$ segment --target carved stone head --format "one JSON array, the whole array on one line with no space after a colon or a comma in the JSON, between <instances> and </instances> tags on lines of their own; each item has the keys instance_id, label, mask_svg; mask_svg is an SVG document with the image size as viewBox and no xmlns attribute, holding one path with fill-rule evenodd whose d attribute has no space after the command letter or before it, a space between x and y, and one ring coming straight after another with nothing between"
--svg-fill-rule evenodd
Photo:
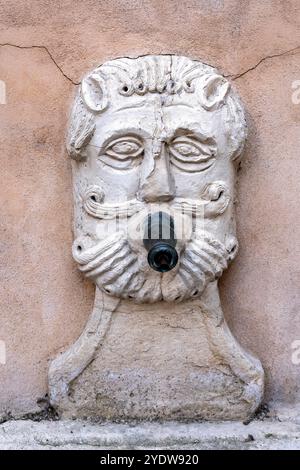
<instances>
[{"instance_id":1,"label":"carved stone head","mask_svg":"<svg viewBox=\"0 0 300 470\"><path fill-rule=\"evenodd\" d=\"M103 64L84 78L73 108L68 139L68 148L73 164L75 211L75 237L73 255L81 271L97 285L94 307L81 335L67 350L52 361L49 371L49 387L51 404L65 417L92 417L113 419L206 419L210 420L249 419L262 401L264 387L264 373L260 361L241 348L232 335L223 316L218 290L217 280L237 252L233 206L236 172L246 135L246 127L243 109L239 99L227 80L211 67L188 58L168 55L118 59ZM156 302L155 306L136 304Z\"/></svg>"},{"instance_id":2,"label":"carved stone head","mask_svg":"<svg viewBox=\"0 0 300 470\"><path fill-rule=\"evenodd\" d=\"M246 127L243 109L240 100L228 81L209 65L183 57L167 56L146 56L135 59L116 59L103 64L84 78L73 108L68 139L68 151L73 160L75 207L75 241L73 247L73 255L83 273L94 281L99 288L113 296L132 299L136 302L174 301L179 302L185 299L200 296L208 284L220 276L237 251L233 210L235 172L246 136ZM143 240L149 214L168 214L174 230L173 243L179 259L172 268L161 273L149 265L146 246Z\"/></svg>"}]
</instances>

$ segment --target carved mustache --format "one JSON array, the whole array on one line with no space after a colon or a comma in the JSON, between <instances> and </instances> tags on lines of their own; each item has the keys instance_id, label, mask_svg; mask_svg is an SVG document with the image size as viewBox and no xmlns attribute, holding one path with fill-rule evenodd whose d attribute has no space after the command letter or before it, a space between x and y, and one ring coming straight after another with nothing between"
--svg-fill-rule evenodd
<instances>
[{"instance_id":1,"label":"carved mustache","mask_svg":"<svg viewBox=\"0 0 300 470\"><path fill-rule=\"evenodd\" d=\"M169 205L170 209L196 217L204 216L213 218L223 213L226 209L231 199L228 187L225 182L217 181L207 185L198 199L177 198ZM83 206L86 212L93 217L106 220L118 218L128 218L148 207L149 205L136 199L129 200L122 203L104 203L105 196L101 187L95 185L88 188L82 196Z\"/></svg>"}]
</instances>

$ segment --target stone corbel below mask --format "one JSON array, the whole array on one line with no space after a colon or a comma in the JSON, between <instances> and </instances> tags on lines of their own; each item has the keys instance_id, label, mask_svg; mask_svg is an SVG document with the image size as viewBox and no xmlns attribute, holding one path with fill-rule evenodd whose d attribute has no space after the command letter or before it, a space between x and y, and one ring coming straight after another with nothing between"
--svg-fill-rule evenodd
<instances>
[{"instance_id":1,"label":"stone corbel below mask","mask_svg":"<svg viewBox=\"0 0 300 470\"><path fill-rule=\"evenodd\" d=\"M246 135L246 126L243 107L237 94L228 81L213 68L200 62L184 57L163 55L117 59L105 63L88 74L83 80L72 110L67 148L72 159L75 207L73 256L81 272L96 284L94 308L80 337L71 347L52 361L49 372L50 403L65 417L138 420L163 419L198 420L247 419L254 413L263 398L264 373L259 360L243 349L233 337L224 320L218 293L218 280L237 253L238 245L235 232L234 205L234 190L237 166L240 160Z\"/></svg>"}]
</instances>

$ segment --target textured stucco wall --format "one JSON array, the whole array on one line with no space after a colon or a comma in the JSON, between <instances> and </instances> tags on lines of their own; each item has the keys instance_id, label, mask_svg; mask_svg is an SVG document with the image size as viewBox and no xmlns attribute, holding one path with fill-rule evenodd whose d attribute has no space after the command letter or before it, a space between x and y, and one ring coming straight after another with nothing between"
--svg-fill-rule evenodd
<instances>
[{"instance_id":1,"label":"textured stucco wall","mask_svg":"<svg viewBox=\"0 0 300 470\"><path fill-rule=\"evenodd\" d=\"M239 173L237 213L240 254L221 281L221 292L226 318L239 341L258 355L263 363L267 376L266 399L292 402L300 400L300 367L291 362L291 343L300 339L299 302L299 190L300 106L292 103L292 82L300 79L300 3L296 0L164 0L85 0L4 1L0 0L0 79L6 83L7 104L0 104L1 123L0 248L0 340L6 343L6 364L0 364L0 415L9 412L15 414L38 410L37 400L46 393L48 361L61 350L74 341L81 331L92 305L93 287L80 276L71 258L72 220L71 169L64 145L66 124L70 105L78 82L84 73L109 58L147 54L172 53L190 56L216 66L226 75L231 75L247 108L250 133L245 156Z\"/></svg>"}]
</instances>

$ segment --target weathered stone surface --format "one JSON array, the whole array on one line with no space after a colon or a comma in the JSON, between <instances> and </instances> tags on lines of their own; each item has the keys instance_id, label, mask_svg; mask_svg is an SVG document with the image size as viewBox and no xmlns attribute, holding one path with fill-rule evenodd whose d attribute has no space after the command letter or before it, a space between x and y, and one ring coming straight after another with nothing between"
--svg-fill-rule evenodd
<instances>
[{"instance_id":1,"label":"weathered stone surface","mask_svg":"<svg viewBox=\"0 0 300 470\"><path fill-rule=\"evenodd\" d=\"M194 423L185 424L172 422L163 424L155 423L142 423L133 425L119 424L95 424L84 421L35 422L29 421L11 421L0 425L0 450L15 449L96 449L100 450L127 449L206 450L285 450L300 449L300 421L296 417L292 420L285 419L280 422L277 418L267 419L263 421L256 420L247 425L238 422ZM293 414L290 410L286 410L289 415Z\"/></svg>"},{"instance_id":2,"label":"weathered stone surface","mask_svg":"<svg viewBox=\"0 0 300 470\"><path fill-rule=\"evenodd\" d=\"M82 335L74 345L52 363L49 371L51 402L64 417L95 417L116 420L150 419L178 420L209 419L245 419L253 414L262 399L263 387L263 373L259 361L243 351L231 335L223 319L220 305L213 305L207 301L212 295L217 297L216 286L212 284L210 292L204 295L202 301L192 301L167 307L162 303L137 307L133 307L131 302L123 302L110 314L112 301L98 291L94 310Z\"/></svg>"},{"instance_id":3,"label":"weathered stone surface","mask_svg":"<svg viewBox=\"0 0 300 470\"><path fill-rule=\"evenodd\" d=\"M136 2L91 0L85 3L63 0L48 2L27 2L26 7L18 1L1 1L0 54L0 77L7 85L7 105L0 105L1 121L1 280L1 310L0 339L6 342L7 361L5 366L0 363L1 383L0 405L1 413L11 412L15 415L38 409L37 400L47 392L48 358L67 348L79 336L91 310L94 294L92 286L79 275L67 247L71 242L71 217L72 213L70 163L64 149L66 123L75 87L86 71L111 58L153 53L171 53L191 56L215 65L225 75L244 75L234 81L248 111L249 137L238 182L237 214L240 249L237 260L224 275L221 282L221 296L226 318L232 330L243 346L258 353L266 372L266 399L287 400L292 403L299 400L299 366L291 362L291 343L300 338L299 309L299 223L298 189L299 185L299 135L300 107L291 102L292 82L299 79L300 9L298 0L253 2L200 0L196 2L152 1Z\"/></svg>"}]
</instances>

